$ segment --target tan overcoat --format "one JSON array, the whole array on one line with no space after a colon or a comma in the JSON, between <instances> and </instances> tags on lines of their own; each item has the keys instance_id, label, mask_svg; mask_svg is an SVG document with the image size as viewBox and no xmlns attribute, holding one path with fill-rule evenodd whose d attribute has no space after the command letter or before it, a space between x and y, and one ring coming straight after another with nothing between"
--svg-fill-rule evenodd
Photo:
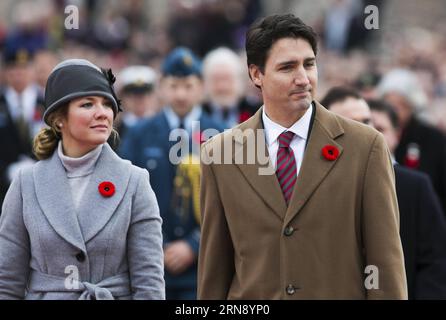
<instances>
[{"instance_id":1,"label":"tan overcoat","mask_svg":"<svg viewBox=\"0 0 446 320\"><path fill-rule=\"evenodd\" d=\"M202 178L201 193L202 231L198 275L198 298L203 299L407 299L407 289L402 248L399 233L399 215L394 184L394 174L389 152L382 135L368 126L337 116L316 103L315 116L300 172L288 208L284 199L275 174L260 174L260 159L257 155L253 164L248 164L247 150L253 139L264 154L268 155L263 132L257 135L253 129L262 129L262 108L250 119L232 130L216 136L203 145ZM335 146L340 154L336 160L330 161L323 156L321 151L325 145ZM218 164L215 159L225 157L225 153L231 152L232 156L226 155L226 160L233 158L231 163ZM235 129L241 129L245 134L243 139L235 138ZM239 163L241 154L245 155L244 163L235 164L237 156ZM228 152L228 144L233 147Z\"/></svg>"}]
</instances>

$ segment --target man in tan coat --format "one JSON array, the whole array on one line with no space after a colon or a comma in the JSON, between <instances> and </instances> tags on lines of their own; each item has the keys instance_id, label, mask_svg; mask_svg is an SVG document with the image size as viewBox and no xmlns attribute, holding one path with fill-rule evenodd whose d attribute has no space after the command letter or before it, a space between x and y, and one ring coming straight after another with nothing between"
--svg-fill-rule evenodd
<instances>
[{"instance_id":1,"label":"man in tan coat","mask_svg":"<svg viewBox=\"0 0 446 320\"><path fill-rule=\"evenodd\" d=\"M339 117L326 110L314 100L317 86L317 68L316 63L317 43L314 31L293 15L274 15L256 21L248 31L246 45L249 73L252 80L262 91L264 106L251 118L237 127L208 141L202 148L202 184L201 188L202 230L198 275L198 298L203 299L407 299L407 294L403 256L399 232L399 215L394 186L394 175L388 149L381 134L367 126Z\"/></svg>"}]
</instances>

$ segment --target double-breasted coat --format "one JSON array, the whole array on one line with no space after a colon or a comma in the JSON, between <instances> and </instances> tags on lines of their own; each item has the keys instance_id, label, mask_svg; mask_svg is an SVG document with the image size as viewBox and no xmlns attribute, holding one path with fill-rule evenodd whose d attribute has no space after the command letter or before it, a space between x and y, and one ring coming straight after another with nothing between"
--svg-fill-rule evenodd
<instances>
[{"instance_id":1,"label":"double-breasted coat","mask_svg":"<svg viewBox=\"0 0 446 320\"><path fill-rule=\"evenodd\" d=\"M165 299L165 288L163 274L163 262L161 220L155 196L150 186L147 171L131 165L129 161L121 160L106 143L102 150L79 207L75 209L67 176L57 152L50 158L22 171L12 184L6 196L0 221L0 299ZM104 180L113 183L116 192L110 197L103 197L97 188Z\"/></svg>"},{"instance_id":2,"label":"double-breasted coat","mask_svg":"<svg viewBox=\"0 0 446 320\"><path fill-rule=\"evenodd\" d=\"M201 192L202 226L198 272L198 299L408 299L402 248L399 233L399 215L394 183L394 175L390 155L382 135L372 128L337 116L315 103L315 115L302 164L290 202L287 207L276 174L260 174L261 163L257 155L252 165L247 160L254 150L249 150L250 141L255 141L256 148L263 148L255 154L268 155L264 133L255 129L263 129L261 108L252 118L235 128L245 133L243 139L235 138L235 130L218 135L202 146L202 181ZM325 158L321 151L327 144L339 149L339 155L333 162ZM230 159L232 163L216 162L220 160ZM233 154L225 157L227 151Z\"/></svg>"}]
</instances>

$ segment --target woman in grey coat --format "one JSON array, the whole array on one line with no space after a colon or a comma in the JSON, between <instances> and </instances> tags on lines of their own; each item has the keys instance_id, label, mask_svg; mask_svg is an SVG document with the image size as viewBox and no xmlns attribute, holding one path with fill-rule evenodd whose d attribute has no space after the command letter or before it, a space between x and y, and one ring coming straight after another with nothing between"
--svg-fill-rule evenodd
<instances>
[{"instance_id":1,"label":"woman in grey coat","mask_svg":"<svg viewBox=\"0 0 446 320\"><path fill-rule=\"evenodd\" d=\"M165 299L161 222L157 201L149 183L149 173L116 156L106 141L113 132L113 121L121 107L113 89L114 77L110 70L106 71L85 60L73 59L61 63L52 71L46 87L44 120L50 127L41 131L34 141L35 154L41 160L31 167L20 172L11 185L4 202L0 222L0 299Z\"/></svg>"}]
</instances>

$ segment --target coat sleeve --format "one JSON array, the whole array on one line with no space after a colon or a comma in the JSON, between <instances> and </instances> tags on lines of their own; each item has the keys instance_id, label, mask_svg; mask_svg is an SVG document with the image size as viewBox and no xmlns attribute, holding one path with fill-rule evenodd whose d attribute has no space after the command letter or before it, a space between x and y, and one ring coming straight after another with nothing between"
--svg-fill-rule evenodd
<instances>
[{"instance_id":1,"label":"coat sleeve","mask_svg":"<svg viewBox=\"0 0 446 320\"><path fill-rule=\"evenodd\" d=\"M204 299L221 300L226 299L230 288L235 271L234 266L234 251L224 210L219 194L215 176L211 165L205 164L203 160L201 163L201 201L202 227L200 243L198 269L198 299ZM202 157L206 159L206 143L202 151Z\"/></svg>"},{"instance_id":2,"label":"coat sleeve","mask_svg":"<svg viewBox=\"0 0 446 320\"><path fill-rule=\"evenodd\" d=\"M389 151L382 135L378 134L375 138L370 151L364 180L362 221L362 230L365 260L365 286L368 299L407 299L407 286L403 254L399 230L399 212L395 188L395 177ZM368 282L375 279L374 283Z\"/></svg>"},{"instance_id":3,"label":"coat sleeve","mask_svg":"<svg viewBox=\"0 0 446 320\"><path fill-rule=\"evenodd\" d=\"M419 190L419 199L417 211L419 213L417 219L417 236L415 290L415 299L446 299L446 222L440 202L428 176L424 176L420 181Z\"/></svg>"},{"instance_id":4,"label":"coat sleeve","mask_svg":"<svg viewBox=\"0 0 446 320\"><path fill-rule=\"evenodd\" d=\"M134 299L150 299L161 300L165 299L164 264L164 259L162 245L162 236L161 229L162 223L156 198L149 181L149 174L146 170L138 169L141 172L136 192L134 196L132 208L132 216L128 234L128 257L131 285Z\"/></svg>"},{"instance_id":5,"label":"coat sleeve","mask_svg":"<svg viewBox=\"0 0 446 320\"><path fill-rule=\"evenodd\" d=\"M30 242L28 232L25 225L23 217L23 206L21 182L21 174L18 174L12 183L6 195L2 210L2 214L0 217L0 300L9 299L23 299L25 296L25 290L29 275L30 251Z\"/></svg>"}]
</instances>

